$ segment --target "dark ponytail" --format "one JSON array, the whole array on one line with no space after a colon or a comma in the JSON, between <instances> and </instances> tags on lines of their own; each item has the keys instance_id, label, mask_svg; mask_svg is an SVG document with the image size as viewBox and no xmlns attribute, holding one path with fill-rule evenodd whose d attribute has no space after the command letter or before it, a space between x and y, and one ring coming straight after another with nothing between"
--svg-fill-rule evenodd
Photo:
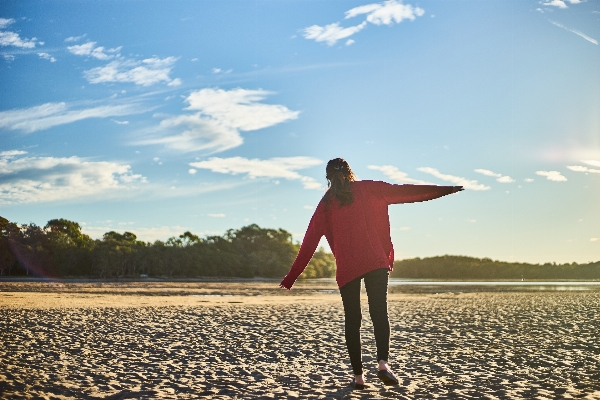
<instances>
[{"instance_id":1,"label":"dark ponytail","mask_svg":"<svg viewBox=\"0 0 600 400\"><path fill-rule=\"evenodd\" d=\"M329 202L333 196L339 201L340 206L348 205L353 202L353 195L350 186L356 179L348 163L343 158L336 158L329 161L326 168L326 178L328 181L328 186L329 188L324 197L325 202Z\"/></svg>"}]
</instances>

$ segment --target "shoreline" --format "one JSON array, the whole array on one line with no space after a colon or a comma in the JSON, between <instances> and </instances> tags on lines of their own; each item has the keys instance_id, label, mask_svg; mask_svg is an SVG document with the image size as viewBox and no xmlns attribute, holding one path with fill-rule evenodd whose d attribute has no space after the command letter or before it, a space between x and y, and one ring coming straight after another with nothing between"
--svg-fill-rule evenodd
<instances>
[{"instance_id":1,"label":"shoreline","mask_svg":"<svg viewBox=\"0 0 600 400\"><path fill-rule=\"evenodd\" d=\"M298 281L290 291L278 287L280 279L208 280L126 280L128 281L78 279L49 281L44 279L0 279L0 294L13 292L58 293L78 293L157 296L223 295L254 296L260 295L267 296L291 297L317 295L321 293L340 293L334 279L310 279ZM423 281L390 279L388 294L474 293L529 292L600 292L600 281L440 281Z\"/></svg>"},{"instance_id":2,"label":"shoreline","mask_svg":"<svg viewBox=\"0 0 600 400\"><path fill-rule=\"evenodd\" d=\"M279 281L252 281L175 282L137 281L124 282L88 281L55 282L39 281L0 281L0 309L37 308L41 309L58 308L131 307L186 307L228 305L311 304L332 303L342 303L338 288L334 280L321 280L305 281L288 290L278 288ZM499 285L463 284L452 282L424 282L420 284L390 285L388 289L388 298L390 302L432 298L465 299L496 295L509 297L514 294L555 294L600 293L600 284L585 285L578 283L549 286L544 283L526 286L519 283ZM363 304L368 303L364 286L362 290Z\"/></svg>"},{"instance_id":3,"label":"shoreline","mask_svg":"<svg viewBox=\"0 0 600 400\"><path fill-rule=\"evenodd\" d=\"M37 282L60 283L173 283L268 283L270 282L278 284L282 278L271 278L257 277L253 278L231 277L207 277L185 278L152 277L144 278L135 277L113 278L81 278L73 277L61 278L14 276L0 276L0 283L5 282ZM575 283L590 284L596 284L600 285L600 280L572 279L564 279L560 280L552 279L524 280L500 279L495 280L475 279L428 279L400 278L390 277L390 286L394 285L455 284L490 284L508 285L563 284ZM318 283L325 284L335 284L335 278L311 278L297 280L294 286L301 285L310 285Z\"/></svg>"}]
</instances>

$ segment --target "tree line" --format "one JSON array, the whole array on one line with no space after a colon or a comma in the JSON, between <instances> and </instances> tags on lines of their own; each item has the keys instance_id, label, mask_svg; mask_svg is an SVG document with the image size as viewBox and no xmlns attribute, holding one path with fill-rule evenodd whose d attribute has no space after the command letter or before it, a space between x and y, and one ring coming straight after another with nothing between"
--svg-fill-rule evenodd
<instances>
[{"instance_id":1,"label":"tree line","mask_svg":"<svg viewBox=\"0 0 600 400\"><path fill-rule=\"evenodd\" d=\"M0 276L31 276L55 278L80 277L112 279L117 278L133 278L143 276L173 278L218 277L252 277L281 278L287 273L299 249L299 244L292 241L292 234L282 229L266 229L254 224L235 230L229 230L222 236L212 236L200 237L188 231L164 241L146 242L138 240L136 234L129 232L120 233L113 231L105 233L101 239L94 239L83 233L78 223L64 219L52 219L43 228L32 223L19 225L0 216ZM332 254L326 252L321 248L316 253L303 275L304 278L332 277L335 273L335 262Z\"/></svg>"},{"instance_id":2,"label":"tree line","mask_svg":"<svg viewBox=\"0 0 600 400\"><path fill-rule=\"evenodd\" d=\"M138 240L136 234L129 232L120 233L113 231L105 233L101 239L94 239L83 233L78 223L64 219L52 219L43 228L32 223L19 225L0 216L0 276L31 276L55 278L79 277L112 279L119 278L136 278L141 276L171 278L218 277L267 278L281 278L287 273L299 249L299 244L292 241L292 234L282 229L266 229L254 224L235 230L231 229L221 236L200 237L188 231L164 241L146 242ZM583 264L571 263L561 264L551 263L541 264L513 263L461 256L445 256L395 261L391 278L458 280L561 280L565 279L600 280L600 261ZM325 278L335 276L335 261L333 255L321 249L316 252L301 278Z\"/></svg>"},{"instance_id":3,"label":"tree line","mask_svg":"<svg viewBox=\"0 0 600 400\"><path fill-rule=\"evenodd\" d=\"M572 263L558 264L554 263L536 264L496 261L487 258L483 259L463 256L452 256L446 255L437 257L408 259L399 261L395 261L393 270L390 276L397 278L455 280L561 280L569 279L584 280L600 280L600 261L583 264Z\"/></svg>"}]
</instances>

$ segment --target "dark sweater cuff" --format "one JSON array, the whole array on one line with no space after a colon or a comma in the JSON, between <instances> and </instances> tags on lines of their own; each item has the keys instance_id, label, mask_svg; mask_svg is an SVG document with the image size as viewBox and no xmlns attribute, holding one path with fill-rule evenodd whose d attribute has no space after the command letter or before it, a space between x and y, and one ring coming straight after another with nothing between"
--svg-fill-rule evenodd
<instances>
[{"instance_id":1,"label":"dark sweater cuff","mask_svg":"<svg viewBox=\"0 0 600 400\"><path fill-rule=\"evenodd\" d=\"M294 276L290 274L288 274L282 281L280 285L285 288L287 289L291 289L297 278L297 277Z\"/></svg>"}]
</instances>

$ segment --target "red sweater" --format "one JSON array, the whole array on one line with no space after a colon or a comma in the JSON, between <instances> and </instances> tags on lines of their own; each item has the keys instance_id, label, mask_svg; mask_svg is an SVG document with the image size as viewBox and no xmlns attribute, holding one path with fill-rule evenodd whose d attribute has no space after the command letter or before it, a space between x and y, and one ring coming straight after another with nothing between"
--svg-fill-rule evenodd
<instances>
[{"instance_id":1,"label":"red sweater","mask_svg":"<svg viewBox=\"0 0 600 400\"><path fill-rule=\"evenodd\" d=\"M340 207L337 199L333 198L328 202L321 200L311 220L297 256L289 272L280 284L289 290L310 261L321 238L324 234L336 259L336 279L339 287L373 270L381 268L393 269L394 251L390 236L390 226L388 212L388 205L393 204L419 202L433 199L458 191L458 186L398 185L377 181L364 180L351 183L354 203Z\"/></svg>"}]
</instances>

